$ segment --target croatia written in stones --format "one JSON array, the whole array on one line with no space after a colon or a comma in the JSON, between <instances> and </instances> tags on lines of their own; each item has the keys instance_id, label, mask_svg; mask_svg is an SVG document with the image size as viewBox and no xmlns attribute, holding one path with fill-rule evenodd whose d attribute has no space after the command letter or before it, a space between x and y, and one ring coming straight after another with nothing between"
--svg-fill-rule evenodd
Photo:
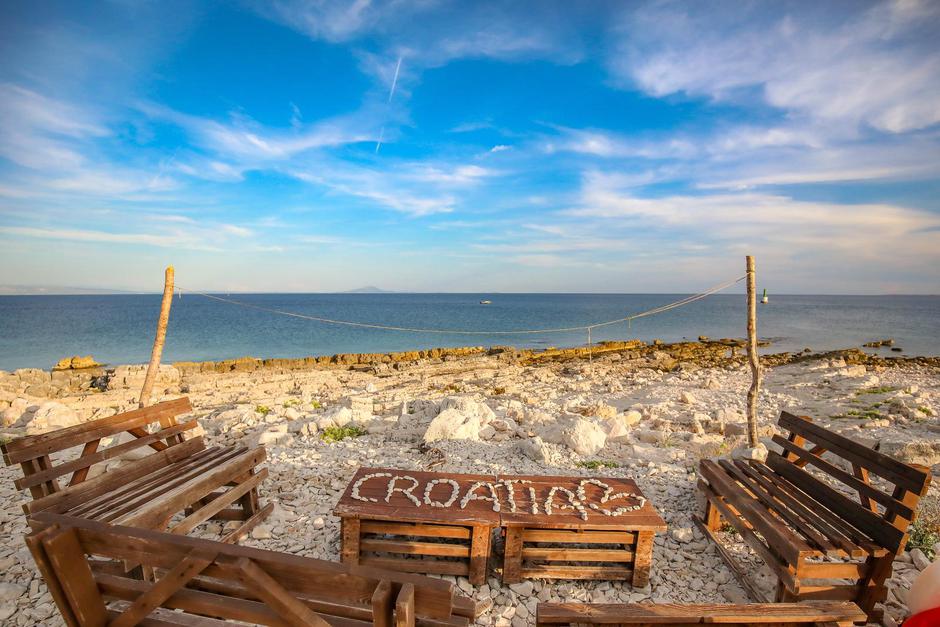
<instances>
[{"instance_id":1,"label":"croatia written in stones","mask_svg":"<svg viewBox=\"0 0 940 627\"><path fill-rule=\"evenodd\" d=\"M501 512L505 506L510 514L520 511L520 500L524 503L522 511L537 515L543 512L549 516L564 514L566 510L575 512L586 521L590 510L613 518L641 509L646 503L646 497L633 492L617 492L606 482L597 478L571 479L558 478L563 485L541 485L533 488L532 481L525 479L503 478L487 481L462 482L449 477L437 477L421 480L411 475L386 472L374 472L362 475L352 486L350 497L359 501L375 503L391 503L393 495L400 494L416 508L424 507L465 510L474 501L487 502L494 512ZM368 493L378 496L366 496L361 493L368 486ZM375 492L384 483L384 491Z\"/></svg>"}]
</instances>

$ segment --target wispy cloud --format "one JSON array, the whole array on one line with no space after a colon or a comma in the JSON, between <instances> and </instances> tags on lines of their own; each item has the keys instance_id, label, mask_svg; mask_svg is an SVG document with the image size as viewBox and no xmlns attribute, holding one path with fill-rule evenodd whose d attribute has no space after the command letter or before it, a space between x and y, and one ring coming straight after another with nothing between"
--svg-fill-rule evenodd
<instances>
[{"instance_id":1,"label":"wispy cloud","mask_svg":"<svg viewBox=\"0 0 940 627\"><path fill-rule=\"evenodd\" d=\"M699 5L671 2L655 3L626 14L622 22L622 43L608 61L612 72L626 85L636 85L657 97L681 92L724 101L747 101L755 87L768 105L838 125L863 124L886 132L903 132L924 128L940 122L940 110L933 104L940 100L940 51L934 41L940 22L940 5L925 0L879 2L848 18L832 4L805 5L749 4Z\"/></svg>"}]
</instances>

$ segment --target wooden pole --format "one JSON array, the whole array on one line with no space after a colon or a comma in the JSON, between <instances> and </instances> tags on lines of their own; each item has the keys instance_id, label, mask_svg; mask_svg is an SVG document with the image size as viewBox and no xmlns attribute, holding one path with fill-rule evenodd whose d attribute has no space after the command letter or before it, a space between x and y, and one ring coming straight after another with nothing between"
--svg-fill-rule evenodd
<instances>
[{"instance_id":1,"label":"wooden pole","mask_svg":"<svg viewBox=\"0 0 940 627\"><path fill-rule=\"evenodd\" d=\"M757 406L758 396L761 380L761 375L758 351L757 335L756 278L754 256L746 256L747 312L747 353L752 376L752 381L747 396L747 417L749 446L753 448L758 445L757 428Z\"/></svg>"},{"instance_id":2,"label":"wooden pole","mask_svg":"<svg viewBox=\"0 0 940 627\"><path fill-rule=\"evenodd\" d=\"M139 407L144 407L149 404L152 389L159 369L174 290L174 266L168 266L165 271L165 284L164 289L153 348L144 383L140 394Z\"/></svg>"}]
</instances>

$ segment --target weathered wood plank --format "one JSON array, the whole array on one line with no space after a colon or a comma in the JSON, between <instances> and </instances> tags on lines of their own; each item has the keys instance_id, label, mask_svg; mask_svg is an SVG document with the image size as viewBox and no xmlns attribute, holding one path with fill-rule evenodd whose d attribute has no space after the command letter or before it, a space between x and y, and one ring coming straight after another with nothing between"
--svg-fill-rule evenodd
<instances>
[{"instance_id":1,"label":"weathered wood plank","mask_svg":"<svg viewBox=\"0 0 940 627\"><path fill-rule=\"evenodd\" d=\"M130 604L121 614L109 623L109 627L132 627L160 606L178 590L212 563L215 558L216 554L204 554L200 551L194 550L172 569L168 571Z\"/></svg>"},{"instance_id":2,"label":"weathered wood plank","mask_svg":"<svg viewBox=\"0 0 940 627\"><path fill-rule=\"evenodd\" d=\"M780 623L804 623L808 625L821 621L849 622L865 620L865 616L855 604L840 602L813 602L809 603L787 603L783 604L759 603L744 605L719 605L715 604L683 605L668 603L644 604L591 604L569 603L540 603L537 608L537 625L611 624L637 625L647 623L667 625L685 622L692 623L752 624L756 625Z\"/></svg>"},{"instance_id":3,"label":"weathered wood plank","mask_svg":"<svg viewBox=\"0 0 940 627\"><path fill-rule=\"evenodd\" d=\"M63 528L41 539L43 548L71 610L80 625L104 625L106 620L106 608L99 594L91 571L82 548L74 529Z\"/></svg>"},{"instance_id":4,"label":"weathered wood plank","mask_svg":"<svg viewBox=\"0 0 940 627\"><path fill-rule=\"evenodd\" d=\"M822 427L805 418L786 412L782 412L778 424L783 428L798 434L818 444L823 444L831 451L848 461L855 463L896 484L918 493L923 489L925 481L929 481L929 471L906 464Z\"/></svg>"},{"instance_id":5,"label":"weathered wood plank","mask_svg":"<svg viewBox=\"0 0 940 627\"><path fill-rule=\"evenodd\" d=\"M409 583L402 586L396 599L395 610L395 627L414 627L415 623L415 592L414 585Z\"/></svg>"},{"instance_id":6,"label":"weathered wood plank","mask_svg":"<svg viewBox=\"0 0 940 627\"><path fill-rule=\"evenodd\" d=\"M145 408L117 414L113 416L87 422L42 434L17 438L3 445L5 462L9 465L82 444L89 441L110 436L155 422L164 416L174 416L186 413L192 410L189 398L183 397L150 406Z\"/></svg>"},{"instance_id":7,"label":"weathered wood plank","mask_svg":"<svg viewBox=\"0 0 940 627\"><path fill-rule=\"evenodd\" d=\"M99 440L95 440L87 444L79 458L54 466L50 468L16 480L13 484L19 489L23 489L73 472L78 473L83 470L87 476L88 468L97 463L118 457L150 443L159 441L164 438L197 427L196 421L190 421L125 443L107 448L97 452L85 452L97 448ZM83 478L76 482L73 476L70 486L82 482Z\"/></svg>"},{"instance_id":8,"label":"weathered wood plank","mask_svg":"<svg viewBox=\"0 0 940 627\"><path fill-rule=\"evenodd\" d=\"M462 544L457 544L376 539L361 539L360 544L360 552L370 552L398 553L437 556L470 557L470 547Z\"/></svg>"}]
</instances>

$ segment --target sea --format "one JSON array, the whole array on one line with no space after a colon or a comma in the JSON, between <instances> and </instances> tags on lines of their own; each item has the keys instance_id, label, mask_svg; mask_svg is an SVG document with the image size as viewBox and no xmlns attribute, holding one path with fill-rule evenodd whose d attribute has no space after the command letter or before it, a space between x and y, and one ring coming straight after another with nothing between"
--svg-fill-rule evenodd
<instances>
[{"instance_id":1,"label":"sea","mask_svg":"<svg viewBox=\"0 0 940 627\"><path fill-rule=\"evenodd\" d=\"M218 360L247 356L262 358L290 358L340 353L385 352L456 346L510 346L536 348L580 346L588 342L586 330L525 334L516 331L577 327L623 318L682 299L683 294L389 294L214 294L229 303L186 292L173 298L163 362ZM146 363L149 359L161 300L160 294L123 294L115 295L30 295L0 296L0 370L30 367L49 368L64 356L91 354L104 364ZM758 306L758 335L772 343L764 352L810 350L819 351L856 347L873 340L892 338L899 352L884 348L870 351L886 355L940 355L940 296L841 296L772 294L769 304ZM699 338L740 338L746 335L746 296L726 293L713 295L667 312L593 329L590 340L657 339L669 342ZM400 331L334 324L276 313L271 310L312 317L368 324L443 331Z\"/></svg>"}]
</instances>

